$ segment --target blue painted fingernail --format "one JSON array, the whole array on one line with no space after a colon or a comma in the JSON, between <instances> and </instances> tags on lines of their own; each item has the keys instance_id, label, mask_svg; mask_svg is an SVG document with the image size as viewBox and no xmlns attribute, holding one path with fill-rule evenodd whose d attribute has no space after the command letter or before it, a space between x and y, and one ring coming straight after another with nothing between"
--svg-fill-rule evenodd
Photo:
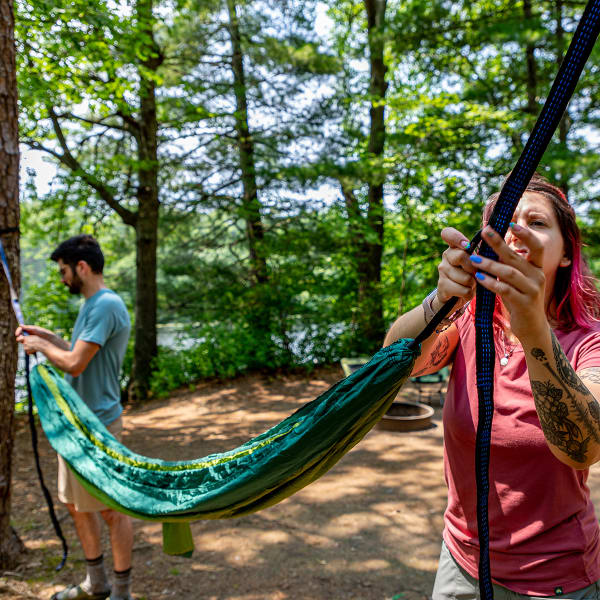
<instances>
[{"instance_id":1,"label":"blue painted fingernail","mask_svg":"<svg viewBox=\"0 0 600 600\"><path fill-rule=\"evenodd\" d=\"M483 273L479 272L478 271L475 275L476 278L482 281L485 279L485 275Z\"/></svg>"},{"instance_id":2,"label":"blue painted fingernail","mask_svg":"<svg viewBox=\"0 0 600 600\"><path fill-rule=\"evenodd\" d=\"M468 258L474 263L479 264L482 262L482 258L480 256L476 255L472 255Z\"/></svg>"},{"instance_id":3,"label":"blue painted fingernail","mask_svg":"<svg viewBox=\"0 0 600 600\"><path fill-rule=\"evenodd\" d=\"M522 230L524 228L516 223L512 222L511 221L510 226L514 231L518 232Z\"/></svg>"},{"instance_id":4,"label":"blue painted fingernail","mask_svg":"<svg viewBox=\"0 0 600 600\"><path fill-rule=\"evenodd\" d=\"M464 240L460 242L461 247L464 249L468 249L469 245L469 242L465 240Z\"/></svg>"},{"instance_id":5,"label":"blue painted fingernail","mask_svg":"<svg viewBox=\"0 0 600 600\"><path fill-rule=\"evenodd\" d=\"M493 237L495 234L495 232L491 229L487 231L486 234L489 237Z\"/></svg>"}]
</instances>

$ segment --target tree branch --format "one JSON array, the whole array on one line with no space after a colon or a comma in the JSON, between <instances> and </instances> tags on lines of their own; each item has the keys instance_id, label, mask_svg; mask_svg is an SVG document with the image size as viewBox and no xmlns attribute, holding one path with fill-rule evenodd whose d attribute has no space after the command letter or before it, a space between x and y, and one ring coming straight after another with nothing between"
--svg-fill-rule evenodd
<instances>
[{"instance_id":1,"label":"tree branch","mask_svg":"<svg viewBox=\"0 0 600 600\"><path fill-rule=\"evenodd\" d=\"M109 115L101 119L96 120L79 116L71 112L67 112L56 115L58 119L64 118L68 118L80 121L92 125L96 125L129 133L135 137L136 133L133 131L130 122L125 124L129 126L125 126L113 123L106 123L106 120L110 118L119 117L123 119L123 115L117 113ZM131 118L136 127L137 126L137 122Z\"/></svg>"},{"instance_id":2,"label":"tree branch","mask_svg":"<svg viewBox=\"0 0 600 600\"><path fill-rule=\"evenodd\" d=\"M32 142L33 146L29 144L30 146L48 153L55 157L64 165L77 174L91 187L95 190L103 201L120 216L125 223L134 227L137 221L137 213L130 210L122 206L116 199L108 187L103 184L91 174L87 172L72 154L69 149L57 115L53 107L49 106L48 111L57 139L62 150L62 154L48 148L37 142Z\"/></svg>"}]
</instances>

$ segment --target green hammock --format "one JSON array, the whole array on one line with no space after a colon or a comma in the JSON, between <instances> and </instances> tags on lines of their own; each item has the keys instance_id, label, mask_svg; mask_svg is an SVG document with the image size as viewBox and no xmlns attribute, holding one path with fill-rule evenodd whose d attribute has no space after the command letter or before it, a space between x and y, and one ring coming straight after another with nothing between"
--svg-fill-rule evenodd
<instances>
[{"instance_id":1,"label":"green hammock","mask_svg":"<svg viewBox=\"0 0 600 600\"><path fill-rule=\"evenodd\" d=\"M272 428L234 450L190 461L172 462L144 457L129 450L114 438L76 393L52 367L42 364L33 368L30 379L42 426L51 445L66 461L86 489L109 507L137 518L163 522L163 548L167 554L192 555L193 543L189 522L200 519L216 519L242 516L276 504L323 475L370 430L386 411L410 373L419 351L412 348L408 338L381 350L364 366Z\"/></svg>"}]
</instances>

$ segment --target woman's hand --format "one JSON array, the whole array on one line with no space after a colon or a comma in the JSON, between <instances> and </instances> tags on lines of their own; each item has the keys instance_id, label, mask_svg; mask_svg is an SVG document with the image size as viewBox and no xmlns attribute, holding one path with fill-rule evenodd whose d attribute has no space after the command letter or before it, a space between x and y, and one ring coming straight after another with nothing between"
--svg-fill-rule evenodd
<instances>
[{"instance_id":1,"label":"woman's hand","mask_svg":"<svg viewBox=\"0 0 600 600\"><path fill-rule=\"evenodd\" d=\"M543 270L543 262L544 248L540 241L529 228L514 224L511 228L512 233L521 243L519 253L512 250L501 236L489 226L484 228L482 237L498 256L498 262L475 255L470 257L470 262L477 267L476 278L482 286L498 295L509 312L511 330L522 343L533 336L535 336L548 327L545 302L545 276Z\"/></svg>"},{"instance_id":2,"label":"woman's hand","mask_svg":"<svg viewBox=\"0 0 600 600\"><path fill-rule=\"evenodd\" d=\"M437 290L437 298L441 306L452 297L458 297L459 301L455 308L459 308L473 297L475 289L475 280L474 275L477 269L469 259L469 254L464 250L468 245L469 241L464 235L454 228L445 228L441 233L441 237L449 246L442 256L442 261L438 266L439 276Z\"/></svg>"}]
</instances>

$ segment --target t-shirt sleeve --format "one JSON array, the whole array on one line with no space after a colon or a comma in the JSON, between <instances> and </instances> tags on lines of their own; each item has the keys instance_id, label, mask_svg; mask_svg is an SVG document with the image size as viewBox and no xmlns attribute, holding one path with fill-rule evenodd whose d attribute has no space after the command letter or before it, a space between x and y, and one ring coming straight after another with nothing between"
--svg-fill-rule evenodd
<instances>
[{"instance_id":1,"label":"t-shirt sleeve","mask_svg":"<svg viewBox=\"0 0 600 600\"><path fill-rule=\"evenodd\" d=\"M576 372L591 367L600 367L600 332L593 332L584 339L577 347L574 354L572 363Z\"/></svg>"},{"instance_id":2,"label":"t-shirt sleeve","mask_svg":"<svg viewBox=\"0 0 600 600\"><path fill-rule=\"evenodd\" d=\"M116 331L118 318L117 320L115 312L110 306L103 305L103 303L98 303L92 307L87 316L83 329L78 337L79 340L90 342L103 346L106 342Z\"/></svg>"}]
</instances>

